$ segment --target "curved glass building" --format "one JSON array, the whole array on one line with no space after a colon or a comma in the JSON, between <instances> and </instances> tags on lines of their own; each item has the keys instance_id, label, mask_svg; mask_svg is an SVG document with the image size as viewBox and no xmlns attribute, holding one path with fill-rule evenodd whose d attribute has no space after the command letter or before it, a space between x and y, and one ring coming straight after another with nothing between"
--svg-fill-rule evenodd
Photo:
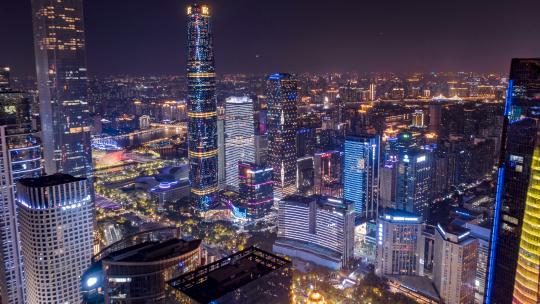
<instances>
[{"instance_id":1,"label":"curved glass building","mask_svg":"<svg viewBox=\"0 0 540 304\"><path fill-rule=\"evenodd\" d=\"M203 210L213 207L217 202L218 178L217 112L215 92L215 73L210 14L208 6L193 4L187 8L188 22L188 48L187 71L188 95L188 142L190 169L191 192L193 201Z\"/></svg>"}]
</instances>

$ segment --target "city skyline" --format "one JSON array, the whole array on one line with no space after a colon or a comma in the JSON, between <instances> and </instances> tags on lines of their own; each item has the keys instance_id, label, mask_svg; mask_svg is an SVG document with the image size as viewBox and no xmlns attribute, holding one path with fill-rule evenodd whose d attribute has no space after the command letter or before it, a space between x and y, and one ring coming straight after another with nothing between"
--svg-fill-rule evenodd
<instances>
[{"instance_id":1,"label":"city skyline","mask_svg":"<svg viewBox=\"0 0 540 304\"><path fill-rule=\"evenodd\" d=\"M323 4L304 1L270 3L235 0L223 4L218 1L207 2L217 14L214 23L218 31L216 37L216 65L220 73L269 73L278 71L303 72L343 72L347 71L370 72L417 72L444 71L507 72L511 57L531 57L540 52L540 42L527 37L534 37L535 28L540 27L540 22L533 14L540 9L540 3L531 0L522 5L513 5L508 1L476 1L472 4L465 1L444 5L421 0L394 5L347 1ZM145 75L181 75L185 65L185 47L181 38L186 29L183 20L185 1L161 0L159 5L145 1L135 1L126 6L120 2L92 1L85 2L89 75L113 75L122 74ZM16 76L33 76L32 31L29 1L7 0L0 5L0 18L13 26L0 28L0 35L10 41L10 48L0 50L1 65L12 66ZM340 10L339 18L328 18L328 10ZM158 59L149 61L143 60L151 53L161 54ZM284 41L278 49L272 42L277 39ZM484 12L489 3L490 15ZM283 31L286 23L287 31Z\"/></svg>"},{"instance_id":2,"label":"city skyline","mask_svg":"<svg viewBox=\"0 0 540 304\"><path fill-rule=\"evenodd\" d=\"M14 1L0 7L0 37L9 44L0 49L0 298L2 304L142 302L163 303L351 303L540 304L540 44L533 41L540 5L514 4L459 0L441 3L419 0L397 3L362 1L309 2L304 0L188 2L180 1L26 0L31 6L19 6L31 14L34 57L35 81L27 77L24 65L10 64L26 34L15 9ZM453 69L481 70L489 66L500 72L457 72ZM403 72L437 66L441 72ZM2 34L9 27L21 40ZM15 58L25 58L26 47ZM103 76L117 70L123 75ZM13 17L1 19L8 10Z\"/></svg>"}]
</instances>

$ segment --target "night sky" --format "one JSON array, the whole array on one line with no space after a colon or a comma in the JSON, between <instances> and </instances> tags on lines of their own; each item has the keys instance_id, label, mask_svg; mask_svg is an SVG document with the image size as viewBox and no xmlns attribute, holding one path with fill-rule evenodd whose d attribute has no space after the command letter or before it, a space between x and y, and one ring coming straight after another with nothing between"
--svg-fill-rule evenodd
<instances>
[{"instance_id":1,"label":"night sky","mask_svg":"<svg viewBox=\"0 0 540 304\"><path fill-rule=\"evenodd\" d=\"M328 1L304 0L208 0L213 18L217 73L233 73L240 72L267 73L277 71L304 72L354 71L363 72L380 72L384 71L405 72L454 71L507 72L511 57L540 57L540 1L536 0L372 0ZM131 74L136 75L181 75L185 73L186 6L189 2L182 0L85 0L85 9L88 69L91 75ZM33 49L30 0L0 0L0 65L10 65L17 76L34 75Z\"/></svg>"}]
</instances>

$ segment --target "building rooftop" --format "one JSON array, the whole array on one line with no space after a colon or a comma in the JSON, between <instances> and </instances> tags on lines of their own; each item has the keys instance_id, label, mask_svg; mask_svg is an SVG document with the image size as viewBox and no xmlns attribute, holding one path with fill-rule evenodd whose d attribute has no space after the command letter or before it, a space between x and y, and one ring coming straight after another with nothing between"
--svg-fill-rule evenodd
<instances>
[{"instance_id":1,"label":"building rooftop","mask_svg":"<svg viewBox=\"0 0 540 304\"><path fill-rule=\"evenodd\" d=\"M171 280L168 283L171 287L183 293L199 303L208 303L220 298L229 293L276 270L290 265L291 262L282 258L254 247L253 246L215 262L199 268L196 270Z\"/></svg>"},{"instance_id":2,"label":"building rooftop","mask_svg":"<svg viewBox=\"0 0 540 304\"><path fill-rule=\"evenodd\" d=\"M52 175L46 175L35 178L23 178L18 181L21 184L28 187L48 187L53 186L85 180L87 178L80 178L72 176L73 175L57 173Z\"/></svg>"},{"instance_id":3,"label":"building rooftop","mask_svg":"<svg viewBox=\"0 0 540 304\"><path fill-rule=\"evenodd\" d=\"M385 208L380 217L382 219L393 222L415 223L419 223L422 221L422 217L414 213L403 210L393 209L389 208Z\"/></svg>"},{"instance_id":4,"label":"building rooftop","mask_svg":"<svg viewBox=\"0 0 540 304\"><path fill-rule=\"evenodd\" d=\"M104 258L105 261L126 262L149 262L162 260L174 256L185 254L197 249L201 244L201 240L197 240L187 241L182 239L174 238L162 242L156 241L149 241L141 243L113 252Z\"/></svg>"},{"instance_id":5,"label":"building rooftop","mask_svg":"<svg viewBox=\"0 0 540 304\"><path fill-rule=\"evenodd\" d=\"M415 276L398 275L394 276L386 276L388 279L400 282L401 287L409 290L413 292L424 296L436 301L440 301L440 299L434 285L431 280L427 277L421 276Z\"/></svg>"}]
</instances>

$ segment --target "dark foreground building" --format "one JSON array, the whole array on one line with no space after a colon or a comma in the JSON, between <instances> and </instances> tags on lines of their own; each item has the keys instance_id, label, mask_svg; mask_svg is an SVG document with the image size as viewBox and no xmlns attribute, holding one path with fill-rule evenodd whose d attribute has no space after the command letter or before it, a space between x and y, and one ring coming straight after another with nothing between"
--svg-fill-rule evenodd
<instances>
[{"instance_id":1,"label":"dark foreground building","mask_svg":"<svg viewBox=\"0 0 540 304\"><path fill-rule=\"evenodd\" d=\"M129 304L166 303L166 281L171 278L183 273L192 271L201 265L201 240L188 241L174 237L168 239L169 235L174 235L175 228L165 228L133 235L106 248L94 258L94 262L81 278L81 289L83 296L83 303L122 303Z\"/></svg>"},{"instance_id":2,"label":"dark foreground building","mask_svg":"<svg viewBox=\"0 0 540 304\"><path fill-rule=\"evenodd\" d=\"M250 247L244 250L171 280L167 282L173 291L175 299L178 303L216 303L223 304L290 303L289 295L292 279L291 262L282 258L254 247Z\"/></svg>"},{"instance_id":3,"label":"dark foreground building","mask_svg":"<svg viewBox=\"0 0 540 304\"><path fill-rule=\"evenodd\" d=\"M520 250L520 238L524 232L527 236L525 240L537 233L538 229L532 223L537 223L536 219L530 218L524 221L529 182L536 184L533 174L533 155L539 144L537 134L539 130L540 106L540 59L513 59L512 61L504 113L504 121L498 175L497 191L493 224L490 247L489 266L485 297L485 303L507 304L513 302L514 285L516 281L515 303L538 303L538 266L540 261L537 253L528 252L532 248L538 248L538 241L533 244L524 244L524 250ZM520 256L529 261L526 269L516 272ZM532 199L537 198L536 190L532 189ZM531 205L530 208L538 208Z\"/></svg>"}]
</instances>

